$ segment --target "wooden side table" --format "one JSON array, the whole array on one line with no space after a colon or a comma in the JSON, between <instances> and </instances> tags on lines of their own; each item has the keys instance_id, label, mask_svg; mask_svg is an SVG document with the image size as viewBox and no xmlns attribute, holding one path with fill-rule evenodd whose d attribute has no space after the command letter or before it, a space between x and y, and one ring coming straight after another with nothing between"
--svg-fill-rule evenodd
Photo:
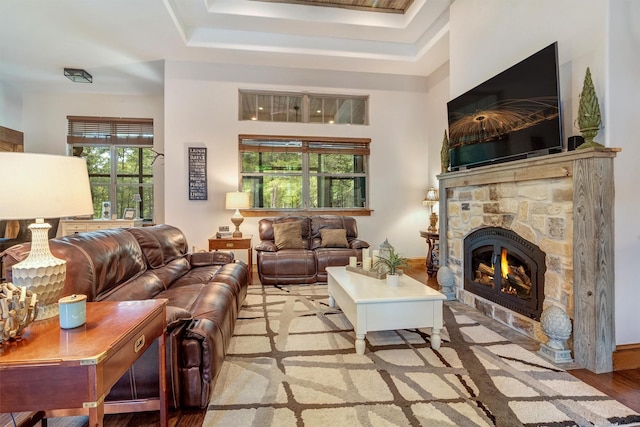
<instances>
[{"instance_id":1,"label":"wooden side table","mask_svg":"<svg viewBox=\"0 0 640 427\"><path fill-rule=\"evenodd\" d=\"M166 392L165 351L166 308L167 300L145 300L146 301L100 302L86 303L86 324L75 329L60 329L58 317L34 322L24 332L21 340L4 345L0 349L0 412L11 412L44 410L47 417L78 415L89 415L89 426L102 426L104 413L149 411L160 410L160 426L168 426L168 404ZM152 344L159 338L159 399L105 403L105 398L114 384Z\"/></svg>"},{"instance_id":2,"label":"wooden side table","mask_svg":"<svg viewBox=\"0 0 640 427\"><path fill-rule=\"evenodd\" d=\"M425 238L428 248L426 260L426 265L428 276L432 276L436 274L438 270L439 266L435 266L433 263L433 250L436 242L439 241L439 233L432 233L426 230L420 230L421 237Z\"/></svg>"},{"instance_id":3,"label":"wooden side table","mask_svg":"<svg viewBox=\"0 0 640 427\"><path fill-rule=\"evenodd\" d=\"M229 237L231 238L208 238L210 252L211 250L224 250L231 251L235 249L246 249L248 252L248 272L249 284L252 284L252 257L253 253L252 246L252 235L243 235L243 237L237 238Z\"/></svg>"}]
</instances>

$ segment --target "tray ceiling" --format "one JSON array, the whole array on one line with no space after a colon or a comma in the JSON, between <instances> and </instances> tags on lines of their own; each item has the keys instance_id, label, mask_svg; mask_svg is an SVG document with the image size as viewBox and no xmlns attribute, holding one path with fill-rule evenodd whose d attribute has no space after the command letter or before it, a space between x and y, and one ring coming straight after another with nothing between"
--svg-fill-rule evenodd
<instances>
[{"instance_id":1,"label":"tray ceiling","mask_svg":"<svg viewBox=\"0 0 640 427\"><path fill-rule=\"evenodd\" d=\"M30 1L0 1L0 39L16 41L0 44L0 81L8 84L13 92L61 92L131 94L163 94L165 63L172 61L255 67L255 66L417 76L428 76L448 61L449 8L454 0L273 0L119 0L80 2L76 0L57 0L53 2L39 2L36 9ZM92 84L77 84L63 77L63 67L86 69L94 78ZM402 8L406 13L375 13L387 8Z\"/></svg>"}]
</instances>

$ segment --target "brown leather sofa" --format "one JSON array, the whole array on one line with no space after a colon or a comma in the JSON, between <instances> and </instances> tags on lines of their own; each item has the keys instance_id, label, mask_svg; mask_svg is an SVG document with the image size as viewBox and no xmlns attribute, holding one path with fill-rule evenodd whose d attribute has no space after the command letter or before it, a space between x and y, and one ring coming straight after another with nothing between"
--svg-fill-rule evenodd
<instances>
[{"instance_id":1,"label":"brown leather sofa","mask_svg":"<svg viewBox=\"0 0 640 427\"><path fill-rule=\"evenodd\" d=\"M246 264L234 260L231 252L214 252L188 253L188 245L184 233L168 224L150 227L104 230L77 234L50 240L51 252L57 257L67 260L67 274L65 286L61 295L87 294L87 301L167 299L167 341L166 348L167 390L171 407L205 407L208 403L211 391L221 367L232 335L239 310L245 298L248 284L248 272ZM107 400L125 400L150 398L158 395L158 373L157 348L148 350L111 390ZM10 278L10 267L27 256L31 244L27 243L7 249L4 253L7 272Z\"/></svg>"},{"instance_id":2,"label":"brown leather sofa","mask_svg":"<svg viewBox=\"0 0 640 427\"><path fill-rule=\"evenodd\" d=\"M257 265L260 282L265 285L309 284L318 282L322 283L327 281L326 267L348 265L350 257L355 256L361 261L362 249L371 246L366 242L358 238L357 222L353 217L333 215L319 215L317 216L292 216L272 218L264 218L259 221L259 235L261 242L254 248L257 252ZM274 231L274 225L300 222L302 246L298 248L278 248ZM338 230L345 229L346 241L343 247L327 246L323 244L323 230Z\"/></svg>"}]
</instances>

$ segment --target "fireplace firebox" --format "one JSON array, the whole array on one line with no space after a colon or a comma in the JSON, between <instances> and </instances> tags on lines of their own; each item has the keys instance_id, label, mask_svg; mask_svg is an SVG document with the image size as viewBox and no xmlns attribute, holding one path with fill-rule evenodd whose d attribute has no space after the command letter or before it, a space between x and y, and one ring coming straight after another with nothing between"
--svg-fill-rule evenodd
<instances>
[{"instance_id":1,"label":"fireplace firebox","mask_svg":"<svg viewBox=\"0 0 640 427\"><path fill-rule=\"evenodd\" d=\"M486 227L471 232L464 240L464 289L468 291L511 310L533 319L539 321L542 310L542 304L544 297L544 275L546 270L545 259L546 255L539 247L525 239L513 231L498 227Z\"/></svg>"}]
</instances>

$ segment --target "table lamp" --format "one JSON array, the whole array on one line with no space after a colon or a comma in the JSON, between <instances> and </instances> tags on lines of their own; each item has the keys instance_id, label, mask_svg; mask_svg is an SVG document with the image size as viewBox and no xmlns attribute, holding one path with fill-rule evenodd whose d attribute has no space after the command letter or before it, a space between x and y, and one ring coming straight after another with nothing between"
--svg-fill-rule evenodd
<instances>
[{"instance_id":1,"label":"table lamp","mask_svg":"<svg viewBox=\"0 0 640 427\"><path fill-rule=\"evenodd\" d=\"M249 193L245 192L234 192L227 192L226 195L225 209L235 209L235 213L231 218L232 223L234 224L236 228L231 237L237 238L241 238L242 234L239 228L244 219L242 215L239 211L239 209L246 209L250 207L250 197Z\"/></svg>"},{"instance_id":2,"label":"table lamp","mask_svg":"<svg viewBox=\"0 0 640 427\"><path fill-rule=\"evenodd\" d=\"M58 312L57 299L64 286L66 274L66 261L54 257L49 249L48 230L52 227L43 219L93 214L93 206L86 162L83 158L64 156L28 153L0 152L0 169L3 173L3 183L0 193L0 219L36 219L29 227L32 238L31 249L26 259L12 267L12 283L17 286L23 286L37 295L38 309L35 319L40 320L56 316Z\"/></svg>"},{"instance_id":3,"label":"table lamp","mask_svg":"<svg viewBox=\"0 0 640 427\"><path fill-rule=\"evenodd\" d=\"M427 194L423 202L423 206L429 206L430 210L430 216L429 220L430 224L428 228L428 232L433 233L437 233L438 231L436 225L438 218L437 214L434 212L433 207L437 201L438 203L439 197L438 190L432 187L427 190Z\"/></svg>"}]
</instances>

